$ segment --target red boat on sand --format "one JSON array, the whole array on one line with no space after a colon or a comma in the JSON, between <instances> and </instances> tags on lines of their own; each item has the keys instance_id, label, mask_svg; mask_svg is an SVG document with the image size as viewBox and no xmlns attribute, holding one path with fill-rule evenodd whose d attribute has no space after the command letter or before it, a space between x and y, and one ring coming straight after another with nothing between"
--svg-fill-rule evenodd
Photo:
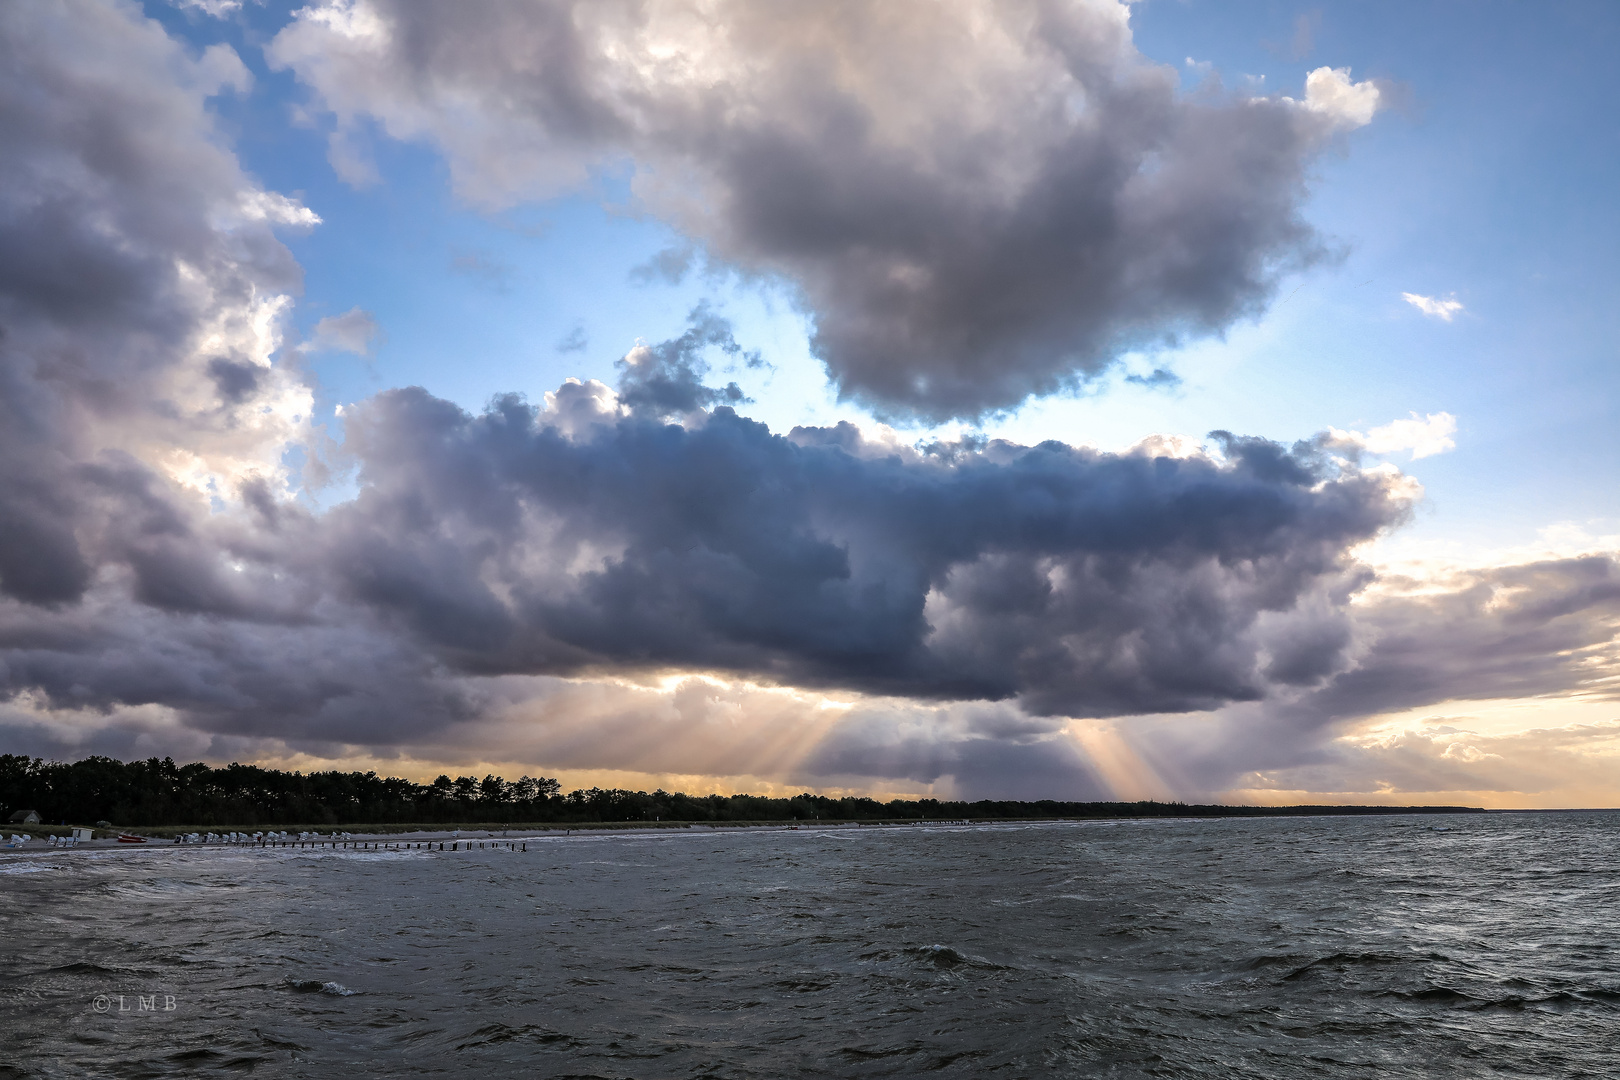
<instances>
[{"instance_id":1,"label":"red boat on sand","mask_svg":"<svg viewBox=\"0 0 1620 1080\"><path fill-rule=\"evenodd\" d=\"M145 843L149 841L147 837L129 834L120 834L116 837L119 843Z\"/></svg>"}]
</instances>

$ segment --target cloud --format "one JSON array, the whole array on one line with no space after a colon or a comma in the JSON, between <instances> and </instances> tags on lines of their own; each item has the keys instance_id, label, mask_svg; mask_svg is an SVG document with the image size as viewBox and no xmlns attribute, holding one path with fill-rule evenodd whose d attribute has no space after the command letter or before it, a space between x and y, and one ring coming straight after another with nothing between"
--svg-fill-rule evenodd
<instances>
[{"instance_id":1,"label":"cloud","mask_svg":"<svg viewBox=\"0 0 1620 1080\"><path fill-rule=\"evenodd\" d=\"M1537 727L1501 735L1468 730L1466 716L1447 723L1416 724L1392 731L1347 735L1328 744L1317 760L1291 768L1274 770L1239 778L1240 789L1252 797L1288 796L1294 791L1333 792L1363 798L1373 794L1379 801L1400 802L1451 795L1457 802L1535 805L1598 806L1613 805L1616 769L1620 769L1620 719Z\"/></svg>"},{"instance_id":2,"label":"cloud","mask_svg":"<svg viewBox=\"0 0 1620 1080\"><path fill-rule=\"evenodd\" d=\"M473 675L455 671L363 620L343 628L296 622L280 625L148 611L109 637L94 608L29 625L36 649L4 658L37 679L0 714L6 744L32 753L173 753L222 759L415 762L418 775L441 763L504 763L562 773L569 782L755 790L783 787L922 792L961 797L1167 797L1260 801L1445 802L1592 805L1613 803L1620 618L1620 562L1605 556L1375 582L1350 609L1348 664L1326 681L1295 693L1276 685L1265 699L1182 716L1138 716L1094 726L1038 715L1019 700L934 702L905 696L805 689L715 675ZM161 692L170 703L98 705L89 688L111 683L128 699ZM1523 715L1507 730L1489 730L1490 711L1508 703ZM1587 702L1573 719L1560 719L1568 701Z\"/></svg>"},{"instance_id":3,"label":"cloud","mask_svg":"<svg viewBox=\"0 0 1620 1080\"><path fill-rule=\"evenodd\" d=\"M1327 434L1327 445L1381 455L1410 451L1413 461L1455 449L1456 418L1446 411L1419 417L1415 412L1407 419L1396 420L1365 433L1330 428Z\"/></svg>"},{"instance_id":4,"label":"cloud","mask_svg":"<svg viewBox=\"0 0 1620 1080\"><path fill-rule=\"evenodd\" d=\"M1316 34L1320 31L1322 16L1320 9L1296 15L1294 26L1294 32L1288 51L1288 57L1296 62L1305 58L1314 50Z\"/></svg>"},{"instance_id":5,"label":"cloud","mask_svg":"<svg viewBox=\"0 0 1620 1080\"><path fill-rule=\"evenodd\" d=\"M1427 779L1397 772L1390 760L1373 752L1382 718L1436 706L1467 711L1469 702L1539 702L1549 715L1568 702L1620 702L1620 556L1602 554L1479 568L1432 568L1418 577L1387 571L1372 581L1352 605L1345 667L1315 686L1262 703L1233 705L1199 717L1134 720L1130 734L1133 746L1183 790L1209 793L1312 790L1331 793L1390 791L1535 791L1540 781L1529 770L1513 783L1511 756L1488 778L1460 745L1447 760L1454 770L1468 765L1473 779L1455 786L1431 771ZM1507 747L1524 731L1498 733ZM1617 791L1611 778L1604 800L1612 805ZM1517 720L1519 729L1555 726ZM1485 745L1471 735L1462 744Z\"/></svg>"},{"instance_id":6,"label":"cloud","mask_svg":"<svg viewBox=\"0 0 1620 1080\"><path fill-rule=\"evenodd\" d=\"M310 347L317 351L329 351L346 352L365 357L370 356L381 335L381 328L371 313L356 307L340 315L322 318L315 326L310 339Z\"/></svg>"},{"instance_id":7,"label":"cloud","mask_svg":"<svg viewBox=\"0 0 1620 1080\"><path fill-rule=\"evenodd\" d=\"M1287 44L1264 39L1260 43L1263 49L1271 53L1297 63L1304 59L1314 51L1317 37L1321 30L1323 11L1317 9L1295 15L1292 26L1292 34Z\"/></svg>"},{"instance_id":8,"label":"cloud","mask_svg":"<svg viewBox=\"0 0 1620 1080\"><path fill-rule=\"evenodd\" d=\"M512 397L475 416L417 390L393 391L344 410L359 494L322 515L289 499L282 455L309 437L310 390L276 360L280 322L299 270L271 229L311 227L315 215L252 184L215 132L202 87L219 83L132 9L83 3L65 16L33 6L0 14L1 75L31 90L6 94L0 295L7 335L0 344L0 682L8 744L126 753L157 746L222 755L452 754L473 733L494 753L537 716L551 718L528 752L583 769L652 768L651 745L690 772L875 785L954 783L981 792L1102 790L1062 716L1205 707L1314 684L1346 663L1345 604L1362 580L1348 550L1402 519L1413 493L1392 476L1318 461L1314 450L1222 436L1222 456L1146 444L1131 454L967 441L917 450L846 425L775 434L730 409L741 391L705 385L708 362L751 363L721 318L700 308L683 335L626 354L619 388L569 381L532 408ZM364 350L375 324L359 309L323 324L316 340ZM649 695L637 685L715 671L726 691L687 688ZM649 740L672 701L691 739ZM852 695L851 709L822 709L822 691ZM113 155L96 131L131 140Z\"/></svg>"},{"instance_id":9,"label":"cloud","mask_svg":"<svg viewBox=\"0 0 1620 1080\"><path fill-rule=\"evenodd\" d=\"M588 338L582 324L576 324L566 334L559 338L554 347L556 351L564 353L584 351L588 345Z\"/></svg>"},{"instance_id":10,"label":"cloud","mask_svg":"<svg viewBox=\"0 0 1620 1080\"><path fill-rule=\"evenodd\" d=\"M1125 382L1138 385L1150 389L1166 389L1179 387L1183 380L1174 372L1164 368L1156 368L1148 375L1130 374L1125 377Z\"/></svg>"},{"instance_id":11,"label":"cloud","mask_svg":"<svg viewBox=\"0 0 1620 1080\"><path fill-rule=\"evenodd\" d=\"M1373 645L1357 667L1323 690L1316 704L1338 715L1366 715L1436 701L1533 696L1584 690L1601 691L1614 672L1614 636L1620 611L1620 563L1606 554L1453 572L1413 580L1386 573L1360 617Z\"/></svg>"},{"instance_id":12,"label":"cloud","mask_svg":"<svg viewBox=\"0 0 1620 1080\"><path fill-rule=\"evenodd\" d=\"M311 390L281 358L281 327L301 273L273 230L313 227L316 215L245 176L207 109L232 66L223 54L194 58L129 5L86 3L0 7L0 699L0 739L39 753L148 753L318 761L511 761L591 775L678 775L737 785L778 784L1023 796L1209 792L1304 782L1405 788L1440 781L1505 786L1512 754L1539 754L1532 786L1608 736L1573 730L1510 744L1469 728L1391 735L1379 718L1434 703L1532 698L1613 700L1620 682L1620 562L1605 552L1411 575L1364 566L1356 553L1407 518L1421 490L1389 464L1363 469L1354 453L1435 452L1456 430L1445 413L1287 445L1229 434L1151 437L1125 453L969 438L917 446L849 424L775 432L739 414L741 390L710 385L711 367L753 363L718 313L699 307L682 334L626 353L617 387L569 380L535 404L507 395L476 415L418 389L392 390L344 409L355 497L321 513L293 498L284 461L294 448L320 466ZM907 169L938 149L930 98L919 113L869 114ZM314 333L333 346L368 347L375 325L357 308ZM1286 118L1284 156L1302 123L1324 139L1334 123L1304 108L1264 99L1257 114ZM1030 41L991 21L1014 74L1026 71ZM393 26L346 13L359 46ZM883 75L857 55L848 77ZM1097 121L1121 105L1097 99Z\"/></svg>"},{"instance_id":13,"label":"cloud","mask_svg":"<svg viewBox=\"0 0 1620 1080\"><path fill-rule=\"evenodd\" d=\"M633 268L628 275L633 283L643 285L659 282L679 286L691 270L696 254L695 250L689 245L661 249L646 262Z\"/></svg>"},{"instance_id":14,"label":"cloud","mask_svg":"<svg viewBox=\"0 0 1620 1080\"><path fill-rule=\"evenodd\" d=\"M1322 67L1309 72L1306 82L1305 108L1328 118L1336 128L1349 130L1369 124L1380 107L1380 90L1374 82L1355 83L1351 80L1349 67L1337 69Z\"/></svg>"},{"instance_id":15,"label":"cloud","mask_svg":"<svg viewBox=\"0 0 1620 1080\"><path fill-rule=\"evenodd\" d=\"M1449 323L1458 312L1465 310L1464 305L1452 296L1443 299L1439 299L1408 292L1402 292L1403 299L1427 316L1438 318Z\"/></svg>"},{"instance_id":16,"label":"cloud","mask_svg":"<svg viewBox=\"0 0 1620 1080\"><path fill-rule=\"evenodd\" d=\"M1127 454L973 441L913 450L845 424L776 434L719 403L734 395L702 386L703 351L741 355L724 321L700 307L684 335L627 355L619 393L595 383L566 382L539 409L507 396L477 417L417 389L390 391L345 410L348 450L359 464L359 495L321 515L277 498L263 481L242 486L240 508L189 519L157 479L135 466L98 468L95 481L127 503L117 560L78 604L54 612L21 602L0 609L0 661L8 694L31 693L45 710L163 706L218 734L380 745L463 726L487 714L486 680L513 677L644 678L703 671L757 683L924 702L1010 701L1035 742L1055 740L1053 723L1028 719L1204 709L1318 684L1349 662L1346 603L1366 579L1347 552L1405 517L1414 491L1396 475L1324 460L1314 450L1219 434L1219 458L1178 443L1170 455L1155 441ZM1006 746L982 731L965 736L976 760L1028 761L1047 751ZM854 758L827 744L821 769L851 771ZM930 783L920 765L903 774Z\"/></svg>"},{"instance_id":17,"label":"cloud","mask_svg":"<svg viewBox=\"0 0 1620 1080\"><path fill-rule=\"evenodd\" d=\"M910 450L868 440L850 424L776 434L720 405L705 412L693 352L730 342L722 324L700 311L687 335L627 356L622 395L595 384L566 383L539 410L509 397L477 417L417 390L390 391L345 412L350 449L361 463L362 496L328 514L317 542L337 590L378 612L451 665L475 673L571 675L613 669L715 671L787 684L936 699L1011 699L1034 713L1100 716L1193 709L1265 696L1274 685L1310 685L1343 663L1343 604L1361 580L1346 551L1403 519L1413 490L1388 472L1361 472L1260 440L1220 435L1224 456L1109 455L1052 444L1032 448L1001 442Z\"/></svg>"},{"instance_id":18,"label":"cloud","mask_svg":"<svg viewBox=\"0 0 1620 1080\"><path fill-rule=\"evenodd\" d=\"M710 368L701 354L710 347L729 357L740 358L752 366L758 358L744 352L733 336L730 323L702 304L692 313L688 330L680 336L654 346L636 345L616 364L621 374L618 400L630 410L647 410L650 416L662 417L696 413L716 404L737 405L749 401L734 381L717 390L701 383Z\"/></svg>"},{"instance_id":19,"label":"cloud","mask_svg":"<svg viewBox=\"0 0 1620 1080\"><path fill-rule=\"evenodd\" d=\"M310 227L321 223L320 217L311 210L293 199L275 192L251 189L240 193L240 213L246 220L293 227Z\"/></svg>"},{"instance_id":20,"label":"cloud","mask_svg":"<svg viewBox=\"0 0 1620 1080\"><path fill-rule=\"evenodd\" d=\"M215 18L223 18L242 9L242 0L170 0L171 5L181 10L194 11Z\"/></svg>"},{"instance_id":21,"label":"cloud","mask_svg":"<svg viewBox=\"0 0 1620 1080\"><path fill-rule=\"evenodd\" d=\"M1036 2L843 6L659 0L631 7L580 3L413 5L383 0L330 0L303 8L268 48L271 63L294 71L334 116L333 162L352 172L356 145L373 126L392 138L432 142L444 152L460 194L491 209L590 186L601 171L632 164L634 197L719 263L786 282L814 314L813 348L844 396L893 417L979 417L1085 383L1129 351L1220 332L1265 308L1284 274L1322 259L1325 248L1299 214L1309 162L1338 133L1369 121L1380 92L1337 68L1311 72L1303 102L1280 96L1180 95L1176 71L1146 61L1132 44L1128 5L1100 0L1061 6ZM680 276L679 247L648 265L643 276Z\"/></svg>"},{"instance_id":22,"label":"cloud","mask_svg":"<svg viewBox=\"0 0 1620 1080\"><path fill-rule=\"evenodd\" d=\"M319 219L294 201L259 188L221 145L206 99L225 85L242 85L247 73L229 47L213 46L195 60L151 21L120 4L6 5L0 20L0 329L0 594L35 604L70 603L83 596L99 573L132 574L137 591L153 586L160 562L196 556L207 565L200 535L211 499L252 480L284 492L286 446L306 436L312 394L294 375L273 361L288 295L300 286L300 269L271 230L276 225L309 226Z\"/></svg>"},{"instance_id":23,"label":"cloud","mask_svg":"<svg viewBox=\"0 0 1620 1080\"><path fill-rule=\"evenodd\" d=\"M453 273L466 276L486 287L498 292L505 292L510 286L515 273L515 267L498 259L486 252L476 251L456 251L451 258L450 268Z\"/></svg>"}]
</instances>

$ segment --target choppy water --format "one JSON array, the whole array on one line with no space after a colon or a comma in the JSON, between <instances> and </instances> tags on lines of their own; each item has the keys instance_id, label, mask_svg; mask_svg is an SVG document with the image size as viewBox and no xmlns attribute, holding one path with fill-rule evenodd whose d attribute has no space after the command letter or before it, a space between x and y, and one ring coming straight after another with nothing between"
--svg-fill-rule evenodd
<instances>
[{"instance_id":1,"label":"choppy water","mask_svg":"<svg viewBox=\"0 0 1620 1080\"><path fill-rule=\"evenodd\" d=\"M1427 818L1238 820L836 830L691 830L549 839L520 852L388 853L187 849L0 857L0 1076L149 1077L251 1071L271 1076L424 1075L655 1077L945 1076L1384 1077L1620 1077L1620 813Z\"/></svg>"}]
</instances>

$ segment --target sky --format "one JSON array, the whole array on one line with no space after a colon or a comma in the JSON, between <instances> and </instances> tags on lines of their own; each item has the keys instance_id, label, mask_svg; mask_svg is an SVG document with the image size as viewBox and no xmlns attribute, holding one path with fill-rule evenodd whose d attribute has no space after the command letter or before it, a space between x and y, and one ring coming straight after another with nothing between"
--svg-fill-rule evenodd
<instances>
[{"instance_id":1,"label":"sky","mask_svg":"<svg viewBox=\"0 0 1620 1080\"><path fill-rule=\"evenodd\" d=\"M1620 41L1614 5L1056 0L772 6L705 0L428 5L380 0L81 0L0 10L0 753L255 762L289 768L555 775L568 787L1012 798L1620 806L1620 356L1619 92L1606 71Z\"/></svg>"}]
</instances>

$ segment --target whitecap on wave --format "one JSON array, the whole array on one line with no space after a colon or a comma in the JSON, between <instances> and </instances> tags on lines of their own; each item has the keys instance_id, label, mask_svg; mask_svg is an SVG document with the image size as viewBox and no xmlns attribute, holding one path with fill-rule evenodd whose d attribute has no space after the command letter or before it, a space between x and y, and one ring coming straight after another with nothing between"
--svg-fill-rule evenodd
<instances>
[{"instance_id":1,"label":"whitecap on wave","mask_svg":"<svg viewBox=\"0 0 1620 1080\"><path fill-rule=\"evenodd\" d=\"M298 992L311 993L319 993L334 996L352 996L360 992L348 988L335 981L305 980L294 980L289 978L286 982L288 988Z\"/></svg>"}]
</instances>

